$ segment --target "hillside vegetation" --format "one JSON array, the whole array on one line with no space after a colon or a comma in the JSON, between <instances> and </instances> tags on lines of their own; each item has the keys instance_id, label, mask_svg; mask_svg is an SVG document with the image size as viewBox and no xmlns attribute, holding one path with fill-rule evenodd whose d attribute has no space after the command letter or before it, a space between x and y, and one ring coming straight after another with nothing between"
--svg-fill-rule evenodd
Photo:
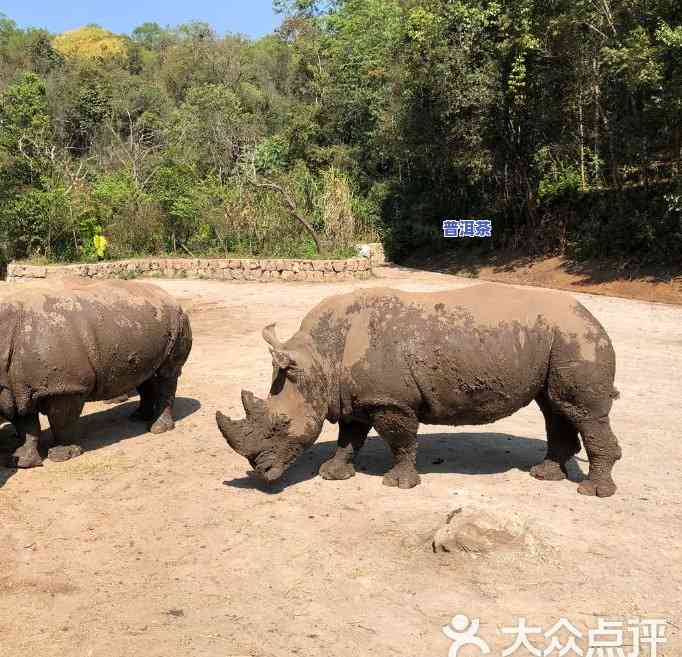
<instances>
[{"instance_id":1,"label":"hillside vegetation","mask_svg":"<svg viewBox=\"0 0 682 657\"><path fill-rule=\"evenodd\" d=\"M347 252L354 241L383 239L392 258L402 259L416 250L467 249L471 240L445 240L440 229L443 218L492 219L494 234L487 247L570 254L575 258L613 258L678 265L682 248L682 5L676 0L581 0L574 2L535 0L338 0L327 2L275 0L283 20L277 32L254 41L198 22L170 28L148 22L125 36L95 25L54 36L39 28L21 29L7 17L0 21L0 244L4 259L31 258L60 261L165 253L192 255L235 253L296 256Z\"/></svg>"}]
</instances>

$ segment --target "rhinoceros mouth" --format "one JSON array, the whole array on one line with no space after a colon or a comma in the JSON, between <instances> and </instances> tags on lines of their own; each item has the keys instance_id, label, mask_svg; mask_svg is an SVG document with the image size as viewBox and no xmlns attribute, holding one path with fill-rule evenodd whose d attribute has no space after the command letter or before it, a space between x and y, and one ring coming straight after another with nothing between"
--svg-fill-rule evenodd
<instances>
[{"instance_id":1,"label":"rhinoceros mouth","mask_svg":"<svg viewBox=\"0 0 682 657\"><path fill-rule=\"evenodd\" d=\"M273 451L267 450L257 455L256 458L248 459L257 476L268 482L273 482L280 478L284 473L288 466L295 457L286 462L282 459L280 455Z\"/></svg>"}]
</instances>

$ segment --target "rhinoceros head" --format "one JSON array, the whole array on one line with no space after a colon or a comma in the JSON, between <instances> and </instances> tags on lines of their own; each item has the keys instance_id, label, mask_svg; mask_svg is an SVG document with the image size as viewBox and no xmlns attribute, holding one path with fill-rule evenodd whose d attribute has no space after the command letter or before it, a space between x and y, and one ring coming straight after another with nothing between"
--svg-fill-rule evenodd
<instances>
[{"instance_id":1,"label":"rhinoceros head","mask_svg":"<svg viewBox=\"0 0 682 657\"><path fill-rule=\"evenodd\" d=\"M268 400L259 399L250 391L242 391L242 402L246 417L240 420L233 420L218 411L216 418L218 426L230 447L247 459L256 472L267 481L277 480L301 453L314 444L320 433L327 411L324 377L311 349L300 343L291 348L280 343L275 334L274 325L264 328L263 337L270 344L273 361L273 379Z\"/></svg>"}]
</instances>

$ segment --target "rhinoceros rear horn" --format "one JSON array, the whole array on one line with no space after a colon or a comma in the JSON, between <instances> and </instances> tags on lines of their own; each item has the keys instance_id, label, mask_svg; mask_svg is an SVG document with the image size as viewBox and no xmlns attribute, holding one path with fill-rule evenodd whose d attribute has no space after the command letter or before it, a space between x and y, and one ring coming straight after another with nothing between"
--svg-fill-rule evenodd
<instances>
[{"instance_id":1,"label":"rhinoceros rear horn","mask_svg":"<svg viewBox=\"0 0 682 657\"><path fill-rule=\"evenodd\" d=\"M266 409L266 405L264 401L258 398L251 392L246 390L242 390L241 395L242 404L248 418L265 414Z\"/></svg>"}]
</instances>

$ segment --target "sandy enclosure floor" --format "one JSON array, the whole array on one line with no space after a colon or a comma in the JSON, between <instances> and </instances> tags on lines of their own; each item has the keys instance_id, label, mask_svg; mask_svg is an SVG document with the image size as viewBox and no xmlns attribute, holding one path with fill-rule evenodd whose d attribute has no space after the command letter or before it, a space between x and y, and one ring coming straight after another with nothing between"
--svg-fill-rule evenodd
<instances>
[{"instance_id":1,"label":"sandy enclosure floor","mask_svg":"<svg viewBox=\"0 0 682 657\"><path fill-rule=\"evenodd\" d=\"M440 630L458 612L481 619L480 633L497 655L512 642L498 631L522 617L546 630L563 616L583 631L596 626L598 617L668 619L668 642L657 651L663 657L682 656L682 447L681 438L682 308L607 297L579 296L610 332L618 357L617 385L622 395L613 408L612 422L625 454L615 471L618 493L606 500L578 496L575 481L588 464L582 451L573 465L573 481L537 482L527 472L545 454L544 423L535 404L492 426L454 428L422 426L419 462L423 485L407 491L383 487L380 478L389 466L389 453L379 438L368 441L355 478L337 483L315 476L335 445L336 427L327 424L317 444L287 475L280 486L269 489L248 476L248 463L227 448L213 421L216 409L241 418L240 388L267 395L272 361L259 331L275 319L282 339L294 333L305 313L325 296L380 284L423 291L478 284L474 280L386 269L387 280L330 284L236 284L202 281L164 281L157 283L182 299L191 313L196 344L180 383L175 432L155 437L127 419L135 404L87 406L82 421L84 455L30 471L0 470L0 656L147 657L311 656L446 657L451 643ZM523 549L480 555L465 552L433 553L430 538L449 512L459 507L525 522L529 539ZM459 657L481 654L466 648Z\"/></svg>"}]
</instances>

